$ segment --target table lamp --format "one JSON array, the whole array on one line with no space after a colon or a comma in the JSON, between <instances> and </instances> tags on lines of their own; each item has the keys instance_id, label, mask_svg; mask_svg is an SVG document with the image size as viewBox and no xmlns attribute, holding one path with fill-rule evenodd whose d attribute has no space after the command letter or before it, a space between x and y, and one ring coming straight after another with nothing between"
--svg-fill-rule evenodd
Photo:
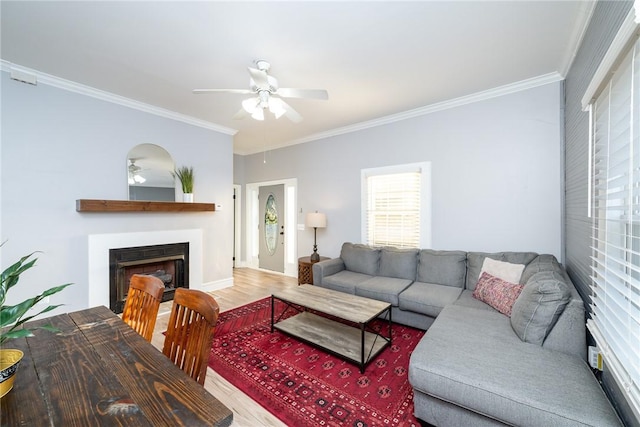
<instances>
[{"instance_id":1,"label":"table lamp","mask_svg":"<svg viewBox=\"0 0 640 427\"><path fill-rule=\"evenodd\" d=\"M313 253L310 257L310 262L316 262L320 260L320 257L317 251L316 235L317 228L326 228L326 215L322 213L318 213L317 211L314 213L307 213L305 220L305 227L313 227L314 231L314 240Z\"/></svg>"}]
</instances>

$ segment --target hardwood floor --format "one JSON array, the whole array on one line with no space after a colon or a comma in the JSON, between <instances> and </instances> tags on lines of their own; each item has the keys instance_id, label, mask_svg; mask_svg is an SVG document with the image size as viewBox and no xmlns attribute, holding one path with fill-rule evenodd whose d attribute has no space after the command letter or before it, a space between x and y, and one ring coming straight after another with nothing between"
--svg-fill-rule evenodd
<instances>
[{"instance_id":1,"label":"hardwood floor","mask_svg":"<svg viewBox=\"0 0 640 427\"><path fill-rule=\"evenodd\" d=\"M296 278L244 268L235 268L234 273L234 286L229 288L211 292L220 307L220 312L229 310L271 295L272 291L298 286ZM213 395L234 412L234 421L232 425L240 427L275 426L286 426L282 422L257 403L212 370L208 368L204 387ZM152 344L161 350L164 340L163 333L166 329L172 302L168 301L161 305L152 340Z\"/></svg>"}]
</instances>

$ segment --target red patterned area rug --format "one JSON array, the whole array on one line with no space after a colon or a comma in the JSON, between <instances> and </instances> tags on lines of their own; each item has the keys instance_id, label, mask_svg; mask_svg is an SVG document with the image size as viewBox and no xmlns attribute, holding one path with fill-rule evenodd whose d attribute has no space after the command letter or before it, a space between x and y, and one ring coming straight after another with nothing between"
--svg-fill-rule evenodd
<instances>
[{"instance_id":1,"label":"red patterned area rug","mask_svg":"<svg viewBox=\"0 0 640 427\"><path fill-rule=\"evenodd\" d=\"M288 425L293 426L420 426L413 415L413 391L408 381L407 370L411 353L423 335L423 331L400 325L393 324L392 345L386 348L361 374L358 367L279 332L270 333L271 299L267 298L220 314L209 362L209 366ZM276 313L282 312L284 305L276 300ZM379 322L377 327L387 324Z\"/></svg>"}]
</instances>

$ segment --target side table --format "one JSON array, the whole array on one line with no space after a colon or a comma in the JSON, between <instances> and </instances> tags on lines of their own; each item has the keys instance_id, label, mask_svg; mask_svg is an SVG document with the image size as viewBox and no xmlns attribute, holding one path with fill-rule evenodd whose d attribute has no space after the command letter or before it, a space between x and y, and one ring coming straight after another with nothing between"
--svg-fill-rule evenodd
<instances>
[{"instance_id":1,"label":"side table","mask_svg":"<svg viewBox=\"0 0 640 427\"><path fill-rule=\"evenodd\" d=\"M310 261L310 256L298 258L298 285L305 284L309 284L313 285L313 279L312 266L315 262ZM320 261L331 259L328 257L322 257L321 255Z\"/></svg>"}]
</instances>

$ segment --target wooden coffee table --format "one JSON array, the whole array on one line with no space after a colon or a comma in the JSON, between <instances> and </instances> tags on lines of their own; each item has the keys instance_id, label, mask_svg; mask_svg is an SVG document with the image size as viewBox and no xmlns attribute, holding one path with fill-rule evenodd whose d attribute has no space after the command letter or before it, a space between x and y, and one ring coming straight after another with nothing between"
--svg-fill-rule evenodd
<instances>
[{"instance_id":1,"label":"wooden coffee table","mask_svg":"<svg viewBox=\"0 0 640 427\"><path fill-rule=\"evenodd\" d=\"M297 287L274 292L271 299L271 333L275 329L317 347L359 366L361 374L367 365L392 342L392 334L391 305L388 303L306 284ZM383 336L382 331L375 331L369 326L372 321L381 316L388 320L387 334ZM274 300L280 300L286 304L285 309L276 316ZM281 320L290 309L297 311L297 315ZM333 319L325 317L320 314L330 315Z\"/></svg>"}]
</instances>

